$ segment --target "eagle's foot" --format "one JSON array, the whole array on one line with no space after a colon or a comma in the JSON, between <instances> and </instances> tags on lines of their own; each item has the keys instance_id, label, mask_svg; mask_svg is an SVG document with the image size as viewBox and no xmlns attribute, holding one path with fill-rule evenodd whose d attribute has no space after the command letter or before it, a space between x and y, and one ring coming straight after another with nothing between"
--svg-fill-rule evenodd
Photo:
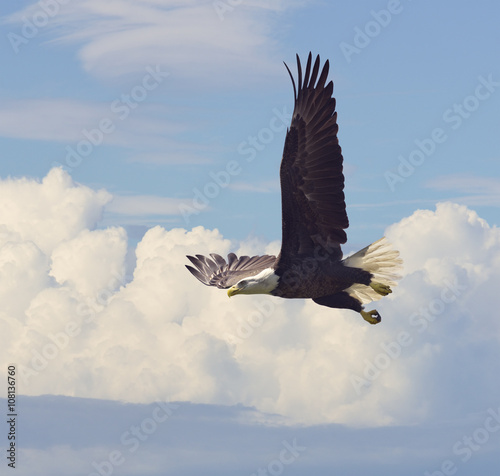
<instances>
[{"instance_id":1,"label":"eagle's foot","mask_svg":"<svg viewBox=\"0 0 500 476\"><path fill-rule=\"evenodd\" d=\"M376 291L379 295L385 296L391 293L393 293L392 292L391 288L387 285L377 282L372 281L369 286Z\"/></svg>"},{"instance_id":2,"label":"eagle's foot","mask_svg":"<svg viewBox=\"0 0 500 476\"><path fill-rule=\"evenodd\" d=\"M365 320L371 324L376 324L381 322L381 317L377 310L366 311L362 310L361 309L360 313L364 320Z\"/></svg>"}]
</instances>

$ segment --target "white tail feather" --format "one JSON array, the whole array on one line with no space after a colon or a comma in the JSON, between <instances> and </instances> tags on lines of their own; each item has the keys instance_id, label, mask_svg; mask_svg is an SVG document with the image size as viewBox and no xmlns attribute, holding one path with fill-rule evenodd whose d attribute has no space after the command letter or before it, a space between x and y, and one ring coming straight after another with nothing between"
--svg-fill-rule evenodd
<instances>
[{"instance_id":1,"label":"white tail feather","mask_svg":"<svg viewBox=\"0 0 500 476\"><path fill-rule=\"evenodd\" d=\"M343 262L345 266L360 268L370 272L373 276L373 280L388 286L393 287L397 285L397 280L401 278L400 273L403 263L399 256L399 252L393 249L392 246L384 236L382 238L354 254L346 258ZM345 290L353 297L357 299L363 304L380 299L382 296L369 286L356 283Z\"/></svg>"}]
</instances>

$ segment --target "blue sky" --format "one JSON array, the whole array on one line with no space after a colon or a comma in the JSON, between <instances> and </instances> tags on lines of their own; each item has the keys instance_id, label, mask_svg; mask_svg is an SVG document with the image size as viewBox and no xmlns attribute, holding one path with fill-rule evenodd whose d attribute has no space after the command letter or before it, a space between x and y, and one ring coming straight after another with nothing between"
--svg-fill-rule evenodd
<instances>
[{"instance_id":1,"label":"blue sky","mask_svg":"<svg viewBox=\"0 0 500 476\"><path fill-rule=\"evenodd\" d=\"M432 2L427 0L339 1L177 0L47 0L2 5L0 53L3 66L0 88L0 367L17 364L19 402L18 474L92 474L114 455L113 475L208 474L296 474L473 475L498 473L500 325L494 309L500 270L500 151L499 3L485 0ZM200 285L184 268L187 253L249 254L278 253L281 236L279 166L287 124L293 109L293 90L283 60L296 72L295 53L304 61L309 51L330 61L345 168L347 209L350 221L346 251L356 251L385 234L404 258L404 276L393 294L377 303L383 323L371 327L351 311L324 308L303 300L281 300L263 296L227 298L225 293ZM148 435L136 449L128 432L137 425ZM165 421L156 402L177 402Z\"/></svg>"},{"instance_id":2,"label":"blue sky","mask_svg":"<svg viewBox=\"0 0 500 476\"><path fill-rule=\"evenodd\" d=\"M189 2L185 8L170 2L116 2L104 8L89 2L68 2L55 9L45 27L38 4L24 3L25 10L4 11L2 57L4 65L1 92L4 104L0 125L3 156L1 176L27 176L42 178L55 163L74 164L67 156L103 118L110 118L112 131L107 134L69 169L74 180L96 188L104 187L116 196L115 213L108 210L104 224L135 225L139 237L152 225L216 227L233 240L252 234L271 240L280 239L280 203L278 170L285 134L281 121L272 136L264 132L277 111L292 113L292 87L282 60L295 69L295 52L303 57L310 51L330 60L338 106L339 136L346 164L346 195L351 224L349 235L355 244L373 241L384 227L419 208L431 208L436 201L450 198L475 207L485 219L497 219L499 72L497 60L497 3L408 1L375 3L359 1L348 4L337 2L237 2L234 6L212 2ZM428 145L429 155L412 157L419 163L402 181L386 176L418 149L415 141L432 140L432 130L442 129L441 142ZM202 211L183 217L178 203L190 204L199 192L219 190ZM241 164L227 187L206 188L232 159ZM140 88L148 67L167 73L150 92ZM259 134L266 141L250 163L242 143ZM491 91L479 88L481 99L471 100L482 80L492 79ZM120 198L140 195L134 208L124 205ZM31 20L41 25L34 34L28 27ZM122 100L134 90L136 99Z\"/></svg>"}]
</instances>

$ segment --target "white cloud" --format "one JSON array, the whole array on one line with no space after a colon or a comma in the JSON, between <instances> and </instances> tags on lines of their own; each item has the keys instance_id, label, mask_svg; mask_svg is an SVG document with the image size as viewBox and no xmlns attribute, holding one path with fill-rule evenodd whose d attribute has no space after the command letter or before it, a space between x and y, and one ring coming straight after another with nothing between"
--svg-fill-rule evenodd
<instances>
[{"instance_id":1,"label":"white cloud","mask_svg":"<svg viewBox=\"0 0 500 476\"><path fill-rule=\"evenodd\" d=\"M486 190L491 191L497 191L500 186L500 181L498 178L490 177L483 177L460 174L451 174L453 175L448 175L437 177L427 182L428 187L440 190L453 190L457 191L459 190L466 193L482 193Z\"/></svg>"},{"instance_id":2,"label":"white cloud","mask_svg":"<svg viewBox=\"0 0 500 476\"><path fill-rule=\"evenodd\" d=\"M95 141L98 145L127 147L132 150L133 160L149 163L205 163L216 159L220 148L214 140L195 145L189 135L197 128L206 132L212 125L214 114L205 100L223 89L226 99L228 90L269 82L272 75L283 77L282 55L278 55L273 26L280 13L303 2L264 1L242 2L232 7L221 22L212 0L187 2L165 0L155 1L116 0L104 3L94 0L83 0L78 2L48 3L58 12L49 14L47 24L39 27L34 37L24 38L23 27L34 18L48 17L43 3L36 2L3 18L3 23L10 23L12 29L9 33L24 39L17 47L28 47L24 42L47 40L75 46L75 54L88 74L106 82L109 87L101 91L100 98L112 91L117 92L107 101L85 101L80 98L13 99L0 106L0 135L11 138L62 142L67 144L56 162L68 165L75 160L67 148L77 149L80 142L89 140L89 131L100 130ZM157 81L144 82L149 71L161 71L153 76ZM85 143L77 153L82 157L88 157ZM169 101L170 92L176 90L176 97ZM196 115L192 114L192 101L196 104Z\"/></svg>"},{"instance_id":3,"label":"white cloud","mask_svg":"<svg viewBox=\"0 0 500 476\"><path fill-rule=\"evenodd\" d=\"M182 210L181 205L192 207L192 200L186 199L179 199L168 197L164 197L149 195L135 195L131 196L115 195L111 203L107 206L107 210L114 213L125 215L150 215L154 214L161 215L182 215Z\"/></svg>"},{"instance_id":4,"label":"white cloud","mask_svg":"<svg viewBox=\"0 0 500 476\"><path fill-rule=\"evenodd\" d=\"M280 190L279 180L269 180L257 183L235 182L229 185L229 189L237 191L246 192L267 193L276 192Z\"/></svg>"},{"instance_id":5,"label":"white cloud","mask_svg":"<svg viewBox=\"0 0 500 476\"><path fill-rule=\"evenodd\" d=\"M99 121L106 113L106 109L101 105L69 99L23 99L8 102L2 105L0 112L0 135L16 138L42 140L51 140L64 142L82 140L82 129L98 126Z\"/></svg>"},{"instance_id":6,"label":"white cloud","mask_svg":"<svg viewBox=\"0 0 500 476\"><path fill-rule=\"evenodd\" d=\"M4 235L0 249L0 298L2 305L2 309L7 319L18 319L20 323L25 321L23 313L28 303L40 292L49 285L50 280L47 274L49 267L48 259L33 242L21 240L19 235L13 234L9 236Z\"/></svg>"},{"instance_id":7,"label":"white cloud","mask_svg":"<svg viewBox=\"0 0 500 476\"><path fill-rule=\"evenodd\" d=\"M0 223L4 224L9 232L18 234L20 240L32 242L44 252L49 253L62 241L73 238L82 230L94 227L101 218L104 205L111 199L111 195L103 190L95 191L87 187L75 184L69 175L59 168L53 168L41 182L25 178L17 179L8 178L0 182L0 200L3 205L0 210Z\"/></svg>"},{"instance_id":8,"label":"white cloud","mask_svg":"<svg viewBox=\"0 0 500 476\"><path fill-rule=\"evenodd\" d=\"M22 368L23 392L32 395L50 393L148 403L159 398L214 404L242 404L256 407L259 411L282 414L291 422L315 423L330 422L360 425L412 424L440 417L452 418L492 405L490 387L496 377L489 363L499 359L500 324L494 311L495 284L500 278L500 232L465 207L449 203L439 204L435 211L419 210L386 231L403 256L406 274L394 294L376 304L384 319L380 325L370 326L352 311L329 309L303 300L281 300L267 296L239 296L229 300L223 291L203 286L185 270L186 254L228 253L232 248L241 253L277 253L278 243L265 244L253 238L235 247L217 231L197 227L192 230L151 228L136 247L136 267L130 280L124 281L126 235L121 227L94 231L95 221L109 197L105 191L97 192L73 183L63 171L54 170L40 183L24 179L2 181L0 188L7 203L0 273L10 279L6 299L0 301L3 337L0 362L16 361Z\"/></svg>"},{"instance_id":9,"label":"white cloud","mask_svg":"<svg viewBox=\"0 0 500 476\"><path fill-rule=\"evenodd\" d=\"M184 143L173 141L169 145L173 152L172 155L168 155L159 153L141 153L133 156L128 159L128 162L134 163L134 162L159 165L166 164L206 164L211 162L211 159L203 155L209 153L211 156L214 152L207 147L203 147L187 142Z\"/></svg>"},{"instance_id":10,"label":"white cloud","mask_svg":"<svg viewBox=\"0 0 500 476\"><path fill-rule=\"evenodd\" d=\"M176 115L165 106L135 101L130 102L130 107L123 102L121 93L106 102L91 102L62 98L11 100L0 109L0 136L22 139L53 141L66 143L83 157L89 157L88 146L78 146L82 142L90 143L90 152L102 145L112 145L133 148L140 145L142 149L174 145L174 151L168 155L173 155L184 146L181 141L171 139L189 127L176 118L169 121L164 118L169 114L172 118ZM68 153L66 148L59 159L62 163ZM180 162L182 158L169 157L171 162ZM200 160L183 154L185 160ZM199 154L203 154L203 147L199 146ZM185 148L193 149L192 143Z\"/></svg>"},{"instance_id":11,"label":"white cloud","mask_svg":"<svg viewBox=\"0 0 500 476\"><path fill-rule=\"evenodd\" d=\"M500 231L495 227L491 227L473 211L464 206L447 202L437 204L435 212L428 210L418 210L412 215L389 229L388 236L396 242L405 259L405 267L407 274L422 269L437 271L436 267L431 265L437 261L443 262L448 261L450 266L467 263L469 265L489 263L497 255L500 242Z\"/></svg>"},{"instance_id":12,"label":"white cloud","mask_svg":"<svg viewBox=\"0 0 500 476\"><path fill-rule=\"evenodd\" d=\"M263 72L282 72L277 62L269 61L273 50L272 13L278 13L304 2L265 1L242 2L230 8L221 15L215 6L219 2L201 1L180 2L175 0L147 1L117 0L105 3L94 0L66 3L50 19L45 29L52 31L56 41L81 43L79 57L85 69L92 75L109 78L142 71L146 65L164 64L176 77L197 76L201 70L206 81L213 85L222 81L227 85L229 76L232 82L258 77ZM21 11L16 12L7 17L4 21L22 24L23 17L31 18L40 7L34 4ZM228 68L241 71L239 78L226 74Z\"/></svg>"},{"instance_id":13,"label":"white cloud","mask_svg":"<svg viewBox=\"0 0 500 476\"><path fill-rule=\"evenodd\" d=\"M500 206L500 180L495 177L486 177L476 176L469 174L452 174L442 176L429 180L426 184L427 187L435 190L452 192L459 195L453 197L453 201L465 204L469 206L492 206L496 207Z\"/></svg>"},{"instance_id":14,"label":"white cloud","mask_svg":"<svg viewBox=\"0 0 500 476\"><path fill-rule=\"evenodd\" d=\"M127 249L126 234L124 228L109 228L105 230L84 230L72 240L62 242L53 252L51 256L51 266L50 275L54 277L59 284L67 284L81 294L90 297L94 296L102 289L108 287L112 292L124 278L125 267L124 262ZM114 281L115 285L108 285Z\"/></svg>"}]
</instances>

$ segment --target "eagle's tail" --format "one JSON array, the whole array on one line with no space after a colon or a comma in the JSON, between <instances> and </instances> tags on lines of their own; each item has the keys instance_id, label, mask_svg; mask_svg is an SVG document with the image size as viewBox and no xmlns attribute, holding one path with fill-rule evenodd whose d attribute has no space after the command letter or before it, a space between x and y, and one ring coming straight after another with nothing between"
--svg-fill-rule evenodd
<instances>
[{"instance_id":1,"label":"eagle's tail","mask_svg":"<svg viewBox=\"0 0 500 476\"><path fill-rule=\"evenodd\" d=\"M403 262L399 256L399 252L392 247L385 237L384 237L343 260L345 266L360 268L371 273L373 277L372 281L388 287L392 287L397 285L397 280L401 278L400 273ZM380 294L371 286L355 283L345 290L350 295L358 300L363 304L380 299L385 294Z\"/></svg>"}]
</instances>

